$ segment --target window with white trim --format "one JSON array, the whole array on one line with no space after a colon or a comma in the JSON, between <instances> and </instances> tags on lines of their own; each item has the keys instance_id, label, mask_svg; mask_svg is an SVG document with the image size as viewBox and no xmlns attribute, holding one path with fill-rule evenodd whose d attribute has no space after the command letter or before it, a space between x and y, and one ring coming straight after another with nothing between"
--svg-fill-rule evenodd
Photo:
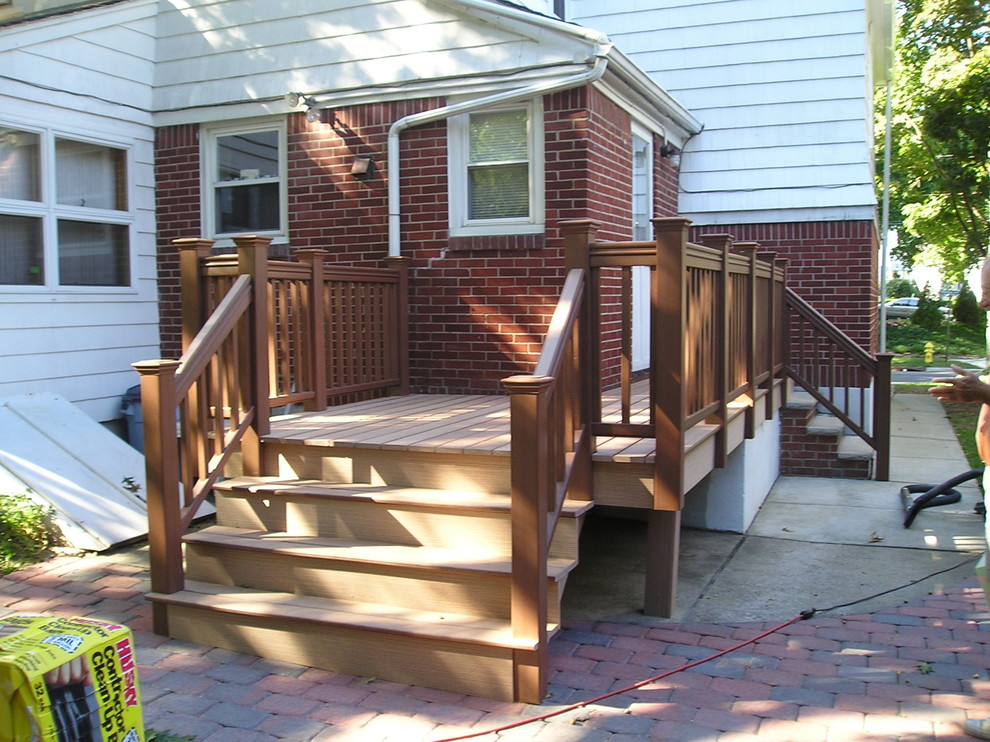
<instances>
[{"instance_id":1,"label":"window with white trim","mask_svg":"<svg viewBox=\"0 0 990 742\"><path fill-rule=\"evenodd\" d=\"M34 287L131 287L131 231L134 219L129 202L128 150L124 147L58 135L46 130L30 130L0 125L0 285Z\"/></svg>"},{"instance_id":2,"label":"window with white trim","mask_svg":"<svg viewBox=\"0 0 990 742\"><path fill-rule=\"evenodd\" d=\"M284 122L267 122L263 124L211 127L205 129L204 144L204 223L213 238L222 238L245 233L279 236L286 233L286 134Z\"/></svg>"},{"instance_id":3,"label":"window with white trim","mask_svg":"<svg viewBox=\"0 0 990 742\"><path fill-rule=\"evenodd\" d=\"M543 143L542 108L538 100L521 107L501 108L459 115L451 118L448 125L450 200L449 215L451 236L526 234L542 232L544 227Z\"/></svg>"}]
</instances>

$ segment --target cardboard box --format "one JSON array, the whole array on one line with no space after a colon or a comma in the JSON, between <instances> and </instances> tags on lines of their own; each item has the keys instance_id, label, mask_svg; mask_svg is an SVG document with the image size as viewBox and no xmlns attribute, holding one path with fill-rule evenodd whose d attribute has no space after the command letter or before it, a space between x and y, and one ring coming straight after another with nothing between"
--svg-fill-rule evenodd
<instances>
[{"instance_id":1,"label":"cardboard box","mask_svg":"<svg viewBox=\"0 0 990 742\"><path fill-rule=\"evenodd\" d=\"M132 635L126 627L93 619L32 616L7 616L0 619L0 742L144 742L145 737Z\"/></svg>"}]
</instances>

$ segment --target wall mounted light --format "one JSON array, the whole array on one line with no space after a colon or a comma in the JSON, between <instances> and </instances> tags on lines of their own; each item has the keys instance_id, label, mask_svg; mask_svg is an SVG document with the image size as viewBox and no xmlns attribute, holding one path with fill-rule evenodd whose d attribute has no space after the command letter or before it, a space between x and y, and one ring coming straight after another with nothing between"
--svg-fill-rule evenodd
<instances>
[{"instance_id":1,"label":"wall mounted light","mask_svg":"<svg viewBox=\"0 0 990 742\"><path fill-rule=\"evenodd\" d=\"M369 155L356 155L352 163L351 174L356 180L362 181L370 178L373 170L373 156Z\"/></svg>"},{"instance_id":2,"label":"wall mounted light","mask_svg":"<svg viewBox=\"0 0 990 742\"><path fill-rule=\"evenodd\" d=\"M308 107L312 107L316 105L317 101L312 97L299 92L288 92L285 96L285 100L288 105L293 108L303 105Z\"/></svg>"},{"instance_id":3,"label":"wall mounted light","mask_svg":"<svg viewBox=\"0 0 990 742\"><path fill-rule=\"evenodd\" d=\"M669 160L670 164L674 167L679 167L681 159L681 152L675 147L666 143L660 146L659 153L661 157Z\"/></svg>"}]
</instances>

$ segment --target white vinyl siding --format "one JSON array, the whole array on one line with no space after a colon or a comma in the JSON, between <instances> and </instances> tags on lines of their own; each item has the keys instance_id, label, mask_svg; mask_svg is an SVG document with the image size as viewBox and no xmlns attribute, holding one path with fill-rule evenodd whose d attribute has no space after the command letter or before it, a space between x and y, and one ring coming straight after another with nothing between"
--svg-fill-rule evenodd
<instances>
[{"instance_id":1,"label":"white vinyl siding","mask_svg":"<svg viewBox=\"0 0 990 742\"><path fill-rule=\"evenodd\" d=\"M477 90L514 87L587 69L582 59L575 59L574 40L507 19L481 25L467 10L459 14L457 2L410 0L367 0L345 3L322 3L319 10L300 11L293 3L231 0L189 0L164 4L159 15L155 97L156 119L160 125L229 120L290 111L283 98L291 90L313 95L333 88L332 104L346 105L435 96L477 94ZM516 78L491 71L530 70ZM589 56L594 44L587 42Z\"/></svg>"},{"instance_id":2,"label":"white vinyl siding","mask_svg":"<svg viewBox=\"0 0 990 742\"><path fill-rule=\"evenodd\" d=\"M138 381L130 363L159 356L153 133L150 110L155 2L151 0L138 0L0 28L0 106L4 127L37 133L43 152L39 180L40 198L33 206L40 211L51 210L43 233L49 247L58 243L60 221L63 241L73 237L73 261L85 263L93 257L93 249L85 244L94 230L111 232L118 241L123 228L129 241L127 280L124 286L59 286L55 281L57 270L46 269L48 282L36 286L0 286L0 398L44 391L60 394L99 422L119 418L123 393ZM63 182L59 197L53 172L56 142L63 142L63 154L72 151L82 155L90 175L103 170L82 192L75 178ZM125 191L111 187L110 160L118 164L121 151L126 158ZM19 200L17 214L29 212L31 205ZM0 214L13 212L9 201L0 206Z\"/></svg>"},{"instance_id":3,"label":"white vinyl siding","mask_svg":"<svg viewBox=\"0 0 990 742\"><path fill-rule=\"evenodd\" d=\"M618 4L604 0L567 0L567 19L602 30L642 69L705 124L704 131L686 144L681 167L680 211L698 224L831 219L873 219L875 203L873 181L871 80L865 0L810 0L798 4L767 0L709 0L700 4L683 0L635 0Z\"/></svg>"}]
</instances>

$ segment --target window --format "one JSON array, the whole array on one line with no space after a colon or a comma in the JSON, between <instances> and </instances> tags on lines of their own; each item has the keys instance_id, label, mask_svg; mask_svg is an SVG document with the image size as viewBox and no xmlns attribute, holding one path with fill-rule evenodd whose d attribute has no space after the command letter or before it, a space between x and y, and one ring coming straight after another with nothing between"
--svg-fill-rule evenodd
<instances>
[{"instance_id":1,"label":"window","mask_svg":"<svg viewBox=\"0 0 990 742\"><path fill-rule=\"evenodd\" d=\"M450 163L449 176L451 185L450 206L450 227L452 236L537 233L543 231L543 178L542 113L538 101L521 108L499 109L460 115L452 118L449 124Z\"/></svg>"},{"instance_id":2,"label":"window","mask_svg":"<svg viewBox=\"0 0 990 742\"><path fill-rule=\"evenodd\" d=\"M215 238L247 233L284 234L286 196L285 189L285 130L282 124L263 127L228 127L209 129L204 139L206 149L204 160L209 188L204 189L204 223L209 225Z\"/></svg>"},{"instance_id":3,"label":"window","mask_svg":"<svg viewBox=\"0 0 990 742\"><path fill-rule=\"evenodd\" d=\"M131 285L130 231L133 220L128 201L128 151L124 148L59 136L46 131L30 131L0 126L0 284L9 286L122 287Z\"/></svg>"}]
</instances>

